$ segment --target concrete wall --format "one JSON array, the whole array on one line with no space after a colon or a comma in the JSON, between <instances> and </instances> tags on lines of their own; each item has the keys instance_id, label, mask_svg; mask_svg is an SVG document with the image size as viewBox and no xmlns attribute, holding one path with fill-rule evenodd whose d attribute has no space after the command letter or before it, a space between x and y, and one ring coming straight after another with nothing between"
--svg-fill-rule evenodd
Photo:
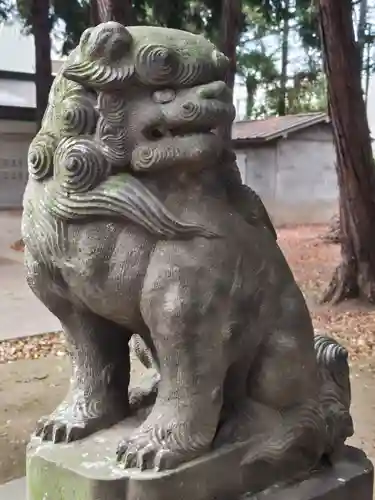
<instances>
[{"instance_id":1,"label":"concrete wall","mask_svg":"<svg viewBox=\"0 0 375 500\"><path fill-rule=\"evenodd\" d=\"M285 138L263 146L257 146L237 151L237 158L243 181L257 191L262 198L273 220L276 225L319 223L325 223L338 211L338 192L335 165L335 154L331 131L328 125L318 125L299 133L291 134Z\"/></svg>"},{"instance_id":2,"label":"concrete wall","mask_svg":"<svg viewBox=\"0 0 375 500\"><path fill-rule=\"evenodd\" d=\"M30 142L35 134L36 128L35 124L21 121L0 120L0 209L11 208L20 208L22 204L23 193L27 182L27 154Z\"/></svg>"}]
</instances>

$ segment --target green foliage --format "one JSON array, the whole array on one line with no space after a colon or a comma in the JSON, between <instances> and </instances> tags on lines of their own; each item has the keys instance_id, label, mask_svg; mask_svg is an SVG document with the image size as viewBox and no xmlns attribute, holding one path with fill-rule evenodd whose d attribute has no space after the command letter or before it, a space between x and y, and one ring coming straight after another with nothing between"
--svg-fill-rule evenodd
<instances>
[{"instance_id":1,"label":"green foliage","mask_svg":"<svg viewBox=\"0 0 375 500\"><path fill-rule=\"evenodd\" d=\"M0 0L0 21L4 21L8 19L9 16L13 10L13 6L11 1L7 0Z\"/></svg>"},{"instance_id":2,"label":"green foliage","mask_svg":"<svg viewBox=\"0 0 375 500\"><path fill-rule=\"evenodd\" d=\"M307 77L302 79L299 84L291 88L288 93L288 109L291 114L307 112L315 112L319 111L323 112L327 112L327 96L326 79L324 73L317 74L311 80Z\"/></svg>"},{"instance_id":3,"label":"green foliage","mask_svg":"<svg viewBox=\"0 0 375 500\"><path fill-rule=\"evenodd\" d=\"M243 31L238 49L237 69L245 84L248 96L247 111L249 117L263 116L277 113L279 98L285 99L288 114L303 111L326 109L325 92L325 82L322 72L322 63L316 7L316 3L311 0L243 0ZM132 0L135 23L140 24L159 25L203 34L220 46L221 13L223 0L142 0ZM64 28L63 52L68 53L77 43L82 33L90 24L90 2L95 0L51 0L51 29L56 22L63 22ZM366 25L366 44L363 67L367 76L375 70L372 54L375 29L369 21ZM281 48L285 19L289 25L289 37L294 42L288 41L287 74L286 86L282 82ZM18 12L26 26L30 26L30 0L16 0ZM12 0L0 0L0 19L8 16L11 9ZM298 52L298 62L296 60L295 52Z\"/></svg>"},{"instance_id":4,"label":"green foliage","mask_svg":"<svg viewBox=\"0 0 375 500\"><path fill-rule=\"evenodd\" d=\"M203 33L217 43L220 26L221 0L171 0L167 2L163 0L133 0L133 11L136 24L165 26L170 28L181 29L197 33ZM77 43L82 33L90 24L90 0L51 0L55 20L62 20L65 25L65 42L63 48L64 53L69 52ZM23 2L30 0L17 0Z\"/></svg>"},{"instance_id":5,"label":"green foliage","mask_svg":"<svg viewBox=\"0 0 375 500\"><path fill-rule=\"evenodd\" d=\"M315 5L311 0L247 0L245 9L247 18L248 29L238 52L239 74L243 77L248 93L247 113L249 118L277 114L280 107L280 99L286 102L286 113L294 113L326 109L325 96L325 87L321 84L323 78L318 26ZM281 47L286 45L287 50L286 65L282 67L282 60ZM285 33L284 27L287 22L289 27ZM283 71L286 75L286 83L282 76Z\"/></svg>"},{"instance_id":6,"label":"green foliage","mask_svg":"<svg viewBox=\"0 0 375 500\"><path fill-rule=\"evenodd\" d=\"M88 0L51 0L55 20L62 20L65 24L65 38L63 46L63 53L66 54L70 52L78 43L81 35L86 28L90 25L90 4Z\"/></svg>"},{"instance_id":7,"label":"green foliage","mask_svg":"<svg viewBox=\"0 0 375 500\"><path fill-rule=\"evenodd\" d=\"M303 46L307 50L312 49L320 51L321 49L319 35L318 15L317 14L316 3L311 0L296 0L296 16L298 33Z\"/></svg>"},{"instance_id":8,"label":"green foliage","mask_svg":"<svg viewBox=\"0 0 375 500\"><path fill-rule=\"evenodd\" d=\"M261 86L266 86L271 87L277 82L279 75L275 62L272 56L267 55L265 47L263 43L260 43L260 47L248 52L244 51L244 50L239 53L237 58L239 73L244 79L247 92L247 116L252 117L254 110L256 93Z\"/></svg>"}]
</instances>

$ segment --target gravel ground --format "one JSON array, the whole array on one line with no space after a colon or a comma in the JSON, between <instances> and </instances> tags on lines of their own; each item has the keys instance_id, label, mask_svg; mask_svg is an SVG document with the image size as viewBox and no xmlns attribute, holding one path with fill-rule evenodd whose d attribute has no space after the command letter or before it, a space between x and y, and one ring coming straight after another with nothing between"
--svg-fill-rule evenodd
<instances>
[{"instance_id":1,"label":"gravel ground","mask_svg":"<svg viewBox=\"0 0 375 500\"><path fill-rule=\"evenodd\" d=\"M332 274L334 267L339 260L339 246L324 244L320 237L328 228L314 226L279 230L279 242L306 297L316 327L329 333L345 344L349 351L352 364L353 411L356 426L356 435L351 441L354 445L362 446L371 457L375 459L375 427L373 423L373 417L375 409L375 310L357 303L344 304L334 308L318 305L317 299L320 297ZM63 336L60 332L10 341L0 342L0 484L23 475L25 471L25 447L37 419L53 410L65 395L70 374L69 361L66 356ZM142 368L136 362L133 367L133 377L141 376Z\"/></svg>"}]
</instances>

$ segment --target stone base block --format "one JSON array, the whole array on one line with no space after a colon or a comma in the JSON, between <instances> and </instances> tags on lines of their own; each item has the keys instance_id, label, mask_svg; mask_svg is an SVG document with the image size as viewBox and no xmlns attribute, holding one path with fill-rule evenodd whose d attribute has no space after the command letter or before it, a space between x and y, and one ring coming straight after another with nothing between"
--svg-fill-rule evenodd
<instances>
[{"instance_id":1,"label":"stone base block","mask_svg":"<svg viewBox=\"0 0 375 500\"><path fill-rule=\"evenodd\" d=\"M346 446L344 453L334 466L325 468L292 486L278 486L259 493L250 492L254 481L249 470L244 470L238 465L245 451L244 446L226 447L180 467L173 471L159 472L124 470L115 462L115 450L120 439L129 434L138 423L130 419L124 423L75 443L60 445L41 443L38 437L32 439L27 452L27 500L34 500L237 500L241 499L252 500L373 500L373 466L362 451Z\"/></svg>"}]
</instances>

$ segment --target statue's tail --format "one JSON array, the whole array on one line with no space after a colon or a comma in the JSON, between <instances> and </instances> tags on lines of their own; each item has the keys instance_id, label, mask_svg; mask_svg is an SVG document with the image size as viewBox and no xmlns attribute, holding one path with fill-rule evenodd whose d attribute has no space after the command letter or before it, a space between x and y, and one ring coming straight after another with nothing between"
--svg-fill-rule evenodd
<instances>
[{"instance_id":1,"label":"statue's tail","mask_svg":"<svg viewBox=\"0 0 375 500\"><path fill-rule=\"evenodd\" d=\"M152 353L148 348L140 335L136 334L133 334L129 342L130 352L141 362L144 367L148 369L153 368L157 369L157 363Z\"/></svg>"},{"instance_id":2,"label":"statue's tail","mask_svg":"<svg viewBox=\"0 0 375 500\"><path fill-rule=\"evenodd\" d=\"M350 413L351 393L348 358L348 353L346 349L333 339L323 335L319 334L314 337L314 344L318 363L321 386L319 399L326 425L326 430L327 436L325 454L329 456L342 447L346 439L353 435L353 422Z\"/></svg>"},{"instance_id":3,"label":"statue's tail","mask_svg":"<svg viewBox=\"0 0 375 500\"><path fill-rule=\"evenodd\" d=\"M345 348L331 338L321 335L315 335L314 344L317 359L320 382L320 390L317 398L305 402L300 409L294 409L289 413L282 416L282 421L267 439L260 442L258 446L251 447L242 462L242 466L253 467L260 463L264 467L269 467L275 477L283 480L286 471L296 477L308 471L317 466L323 457L330 459L334 453L340 451L346 439L353 434L353 424L350 414L350 385L348 359L348 354Z\"/></svg>"}]
</instances>

